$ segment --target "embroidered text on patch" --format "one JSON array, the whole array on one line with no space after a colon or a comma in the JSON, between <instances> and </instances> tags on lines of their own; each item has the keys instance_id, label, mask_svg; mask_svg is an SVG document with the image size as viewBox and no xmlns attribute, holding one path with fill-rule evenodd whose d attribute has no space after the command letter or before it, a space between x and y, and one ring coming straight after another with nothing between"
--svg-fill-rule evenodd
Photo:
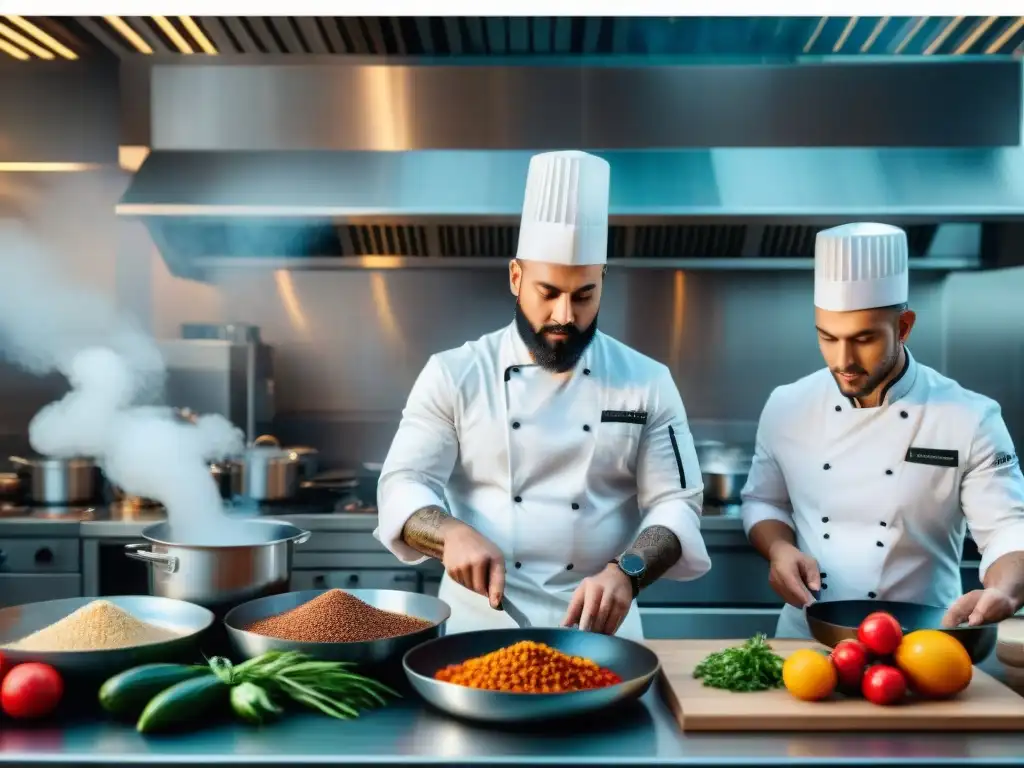
<instances>
[{"instance_id":1,"label":"embroidered text on patch","mask_svg":"<svg viewBox=\"0 0 1024 768\"><path fill-rule=\"evenodd\" d=\"M958 466L958 451L927 448L910 447L907 452L905 458L906 462L934 466L954 468Z\"/></svg>"},{"instance_id":2,"label":"embroidered text on patch","mask_svg":"<svg viewBox=\"0 0 1024 768\"><path fill-rule=\"evenodd\" d=\"M1015 454L1012 454L1003 452L997 454L994 459L993 466L997 467L1013 463L1017 458Z\"/></svg>"},{"instance_id":3,"label":"embroidered text on patch","mask_svg":"<svg viewBox=\"0 0 1024 768\"><path fill-rule=\"evenodd\" d=\"M648 415L647 411L634 411L602 411L601 416L601 422L623 423L636 424L642 425L647 423Z\"/></svg>"}]
</instances>

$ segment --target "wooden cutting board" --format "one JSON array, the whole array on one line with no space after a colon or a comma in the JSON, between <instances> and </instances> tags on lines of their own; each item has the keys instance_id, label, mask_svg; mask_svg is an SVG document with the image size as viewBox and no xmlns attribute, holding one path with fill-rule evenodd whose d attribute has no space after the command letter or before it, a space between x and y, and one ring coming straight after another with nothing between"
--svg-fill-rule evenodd
<instances>
[{"instance_id":1,"label":"wooden cutting board","mask_svg":"<svg viewBox=\"0 0 1024 768\"><path fill-rule=\"evenodd\" d=\"M837 699L821 702L804 702L796 699L783 689L762 692L736 693L706 687L692 676L695 666L710 653L732 646L742 644L743 640L667 640L646 642L661 660L662 674L659 684L663 697L684 731L1013 731L1024 730L1024 698L976 667L971 685L955 699L944 701L912 701L902 705L888 707L878 706L861 699ZM770 643L783 658L798 648L821 647L805 641L775 640Z\"/></svg>"}]
</instances>

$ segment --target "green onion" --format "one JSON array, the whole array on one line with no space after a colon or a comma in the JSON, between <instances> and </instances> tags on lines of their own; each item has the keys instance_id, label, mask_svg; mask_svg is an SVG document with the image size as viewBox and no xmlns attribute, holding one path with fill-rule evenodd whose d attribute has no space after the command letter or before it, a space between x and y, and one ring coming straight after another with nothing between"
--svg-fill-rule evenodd
<instances>
[{"instance_id":1,"label":"green onion","mask_svg":"<svg viewBox=\"0 0 1024 768\"><path fill-rule=\"evenodd\" d=\"M221 680L232 687L232 704L237 714L247 720L259 723L277 716L281 712L273 698L284 697L334 718L343 719L358 717L361 710L386 705L385 696L399 697L398 693L379 682L351 671L353 664L345 662L318 661L298 652L272 651L237 665L220 656L209 660L210 667Z\"/></svg>"}]
</instances>

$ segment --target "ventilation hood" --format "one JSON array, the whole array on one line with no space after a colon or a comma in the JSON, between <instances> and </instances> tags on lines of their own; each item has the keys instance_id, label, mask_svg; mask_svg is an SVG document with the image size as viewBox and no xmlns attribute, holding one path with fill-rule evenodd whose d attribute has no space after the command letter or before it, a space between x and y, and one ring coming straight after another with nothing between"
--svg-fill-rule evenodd
<instances>
[{"instance_id":1,"label":"ventilation hood","mask_svg":"<svg viewBox=\"0 0 1024 768\"><path fill-rule=\"evenodd\" d=\"M320 258L339 264L347 257L400 257L408 262L452 258L504 259L513 256L530 151L283 152L154 152L142 165L116 211L120 215L143 219L171 267L186 274L213 260L285 259L297 265ZM916 256L926 256L939 224L971 224L1024 217L1024 153L1019 149L913 150L849 149L718 149L600 153L612 166L610 259L660 260L667 267L682 259L778 258L807 260L812 254L814 233L824 226L852 220L877 220L900 224L916 234ZM955 256L977 256L966 246Z\"/></svg>"},{"instance_id":2,"label":"ventilation hood","mask_svg":"<svg viewBox=\"0 0 1024 768\"><path fill-rule=\"evenodd\" d=\"M871 218L913 228L916 255L933 258L939 225L972 225L979 241L981 223L1024 216L1024 158L1021 147L1021 65L1012 62L940 62L885 65L842 62L777 66L432 66L328 65L312 62L263 66L210 65L154 66L151 78L152 152L138 171L116 212L144 220L172 270L195 274L216 263L331 267L387 262L404 266L497 263L513 255L530 155L556 148L588 149L607 158L612 168L610 257L634 265L718 264L807 264L816 230L837 223ZM961 244L958 256L978 256Z\"/></svg>"}]
</instances>

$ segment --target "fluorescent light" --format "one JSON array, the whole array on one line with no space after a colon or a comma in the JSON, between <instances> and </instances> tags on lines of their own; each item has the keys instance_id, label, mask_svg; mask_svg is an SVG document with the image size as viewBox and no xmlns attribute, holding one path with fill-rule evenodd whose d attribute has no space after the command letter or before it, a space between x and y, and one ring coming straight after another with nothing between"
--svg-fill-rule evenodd
<instances>
[{"instance_id":1,"label":"fluorescent light","mask_svg":"<svg viewBox=\"0 0 1024 768\"><path fill-rule=\"evenodd\" d=\"M43 44L47 46L63 58L70 60L77 60L79 56L36 25L21 16L11 15L6 15L7 20L27 33Z\"/></svg>"}]
</instances>

